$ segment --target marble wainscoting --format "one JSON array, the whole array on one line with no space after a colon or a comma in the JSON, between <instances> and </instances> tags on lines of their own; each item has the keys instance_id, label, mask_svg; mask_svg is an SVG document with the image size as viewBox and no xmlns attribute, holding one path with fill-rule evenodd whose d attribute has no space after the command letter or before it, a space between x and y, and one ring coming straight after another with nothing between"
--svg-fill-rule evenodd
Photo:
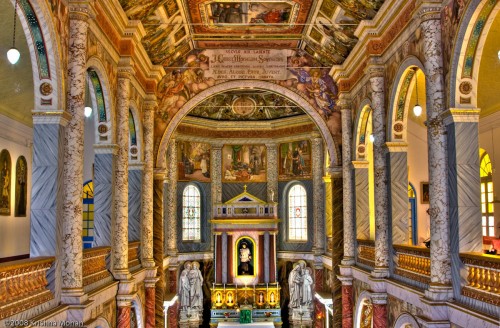
<instances>
[{"instance_id":1,"label":"marble wainscoting","mask_svg":"<svg viewBox=\"0 0 500 328\"><path fill-rule=\"evenodd\" d=\"M141 216L142 208L141 210L142 202L142 177L143 173L142 166L138 167L131 166L129 167L128 176L129 185L128 188L128 217L129 221L128 230L128 241L134 241L141 240Z\"/></svg>"},{"instance_id":2,"label":"marble wainscoting","mask_svg":"<svg viewBox=\"0 0 500 328\"><path fill-rule=\"evenodd\" d=\"M94 233L95 237L94 246L111 246L111 221L113 198L113 169L114 157L113 153L101 153L97 152L95 156L94 165Z\"/></svg>"}]
</instances>

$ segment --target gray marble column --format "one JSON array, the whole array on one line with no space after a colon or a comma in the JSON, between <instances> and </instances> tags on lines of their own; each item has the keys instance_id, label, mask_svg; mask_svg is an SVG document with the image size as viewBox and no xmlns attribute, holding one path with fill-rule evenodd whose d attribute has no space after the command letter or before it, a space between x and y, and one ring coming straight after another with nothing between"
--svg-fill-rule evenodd
<instances>
[{"instance_id":1,"label":"gray marble column","mask_svg":"<svg viewBox=\"0 0 500 328\"><path fill-rule=\"evenodd\" d=\"M368 171L369 161L353 161L352 164L354 169L355 191L355 216L356 238L359 239L370 240L370 221L369 190L369 175Z\"/></svg>"},{"instance_id":2,"label":"gray marble column","mask_svg":"<svg viewBox=\"0 0 500 328\"><path fill-rule=\"evenodd\" d=\"M224 255L224 251L228 249L228 236L226 232L223 232L221 236L222 248L222 257L221 261L222 271L222 283L224 284L228 283L228 257Z\"/></svg>"},{"instance_id":3,"label":"gray marble column","mask_svg":"<svg viewBox=\"0 0 500 328\"><path fill-rule=\"evenodd\" d=\"M95 246L111 246L112 230L111 226L113 209L113 200L114 176L113 176L115 161L114 157L117 155L117 147L114 143L110 145L94 145L94 150L95 154L94 161L94 234L95 238L94 243Z\"/></svg>"},{"instance_id":4,"label":"gray marble column","mask_svg":"<svg viewBox=\"0 0 500 328\"><path fill-rule=\"evenodd\" d=\"M344 241L343 245L344 251L342 263L344 265L353 265L355 257L356 237L354 210L354 204L353 200L354 194L354 177L352 163L352 118L351 105L345 94L341 94L339 105L341 108L342 130L342 153L343 199L343 237Z\"/></svg>"},{"instance_id":5,"label":"gray marble column","mask_svg":"<svg viewBox=\"0 0 500 328\"><path fill-rule=\"evenodd\" d=\"M268 230L264 234L264 282L269 284L270 280L270 251L271 253L270 244L270 235Z\"/></svg>"},{"instance_id":6,"label":"gray marble column","mask_svg":"<svg viewBox=\"0 0 500 328\"><path fill-rule=\"evenodd\" d=\"M373 143L374 173L375 220L375 268L372 273L373 276L381 278L389 275L389 244L390 240L389 231L388 208L388 186L385 143L386 138L385 107L385 89L384 66L371 65L368 69L370 76L370 83L372 91L372 113L373 135L375 139Z\"/></svg>"},{"instance_id":7,"label":"gray marble column","mask_svg":"<svg viewBox=\"0 0 500 328\"><path fill-rule=\"evenodd\" d=\"M478 125L480 109L450 109L444 113L444 121L447 126L449 174L448 178L449 188L450 223L452 279L455 297L459 299L462 286L466 285L467 270L460 259L459 254L465 252L482 252L482 238L480 186Z\"/></svg>"},{"instance_id":8,"label":"gray marble column","mask_svg":"<svg viewBox=\"0 0 500 328\"><path fill-rule=\"evenodd\" d=\"M128 239L131 243L131 241L141 241L141 212L142 188L142 184L144 165L145 164L141 163L129 164L128 177L129 184L128 189L128 235Z\"/></svg>"},{"instance_id":9,"label":"gray marble column","mask_svg":"<svg viewBox=\"0 0 500 328\"><path fill-rule=\"evenodd\" d=\"M155 264L153 258L153 169L154 155L153 151L154 137L154 112L157 105L155 97L147 101L143 107L143 112L144 162L144 166L142 184L142 200L141 243L141 260L143 267L152 268Z\"/></svg>"},{"instance_id":10,"label":"gray marble column","mask_svg":"<svg viewBox=\"0 0 500 328\"><path fill-rule=\"evenodd\" d=\"M278 169L279 165L278 152L278 145L274 143L270 144L266 144L267 150L267 200L269 203L277 201L278 195Z\"/></svg>"},{"instance_id":11,"label":"gray marble column","mask_svg":"<svg viewBox=\"0 0 500 328\"><path fill-rule=\"evenodd\" d=\"M63 187L64 143L64 129L70 117L63 110L56 114L50 114L34 111L33 116L33 155L32 184L30 210L30 257L49 256L56 256L55 264L48 273L48 281L50 289L55 292L57 300L59 298L61 281L59 274L61 267L61 260L62 210Z\"/></svg>"},{"instance_id":12,"label":"gray marble column","mask_svg":"<svg viewBox=\"0 0 500 328\"><path fill-rule=\"evenodd\" d=\"M222 184L221 180L222 172L222 145L218 144L212 144L211 147L211 162L210 160L211 166L211 190L213 202L214 204L218 204L222 203Z\"/></svg>"},{"instance_id":13,"label":"gray marble column","mask_svg":"<svg viewBox=\"0 0 500 328\"><path fill-rule=\"evenodd\" d=\"M129 116L130 94L130 77L133 71L131 62L119 68L117 86L116 125L116 138L118 149L116 159L114 175L115 179L114 184L114 216L112 234L112 271L116 279L124 280L128 279L128 185L129 187L128 176L129 144Z\"/></svg>"},{"instance_id":14,"label":"gray marble column","mask_svg":"<svg viewBox=\"0 0 500 328\"><path fill-rule=\"evenodd\" d=\"M430 286L426 293L428 299L439 301L449 299L453 296L451 284L450 242L449 227L448 181L447 142L446 129L441 114L445 109L444 104L445 99L444 90L443 64L441 35L440 8L427 8L421 12L422 21L421 26L423 37L424 66L426 73L426 104L428 136L429 197L430 201L429 211L430 217L430 231L431 245L430 249L431 265L431 281Z\"/></svg>"},{"instance_id":15,"label":"gray marble column","mask_svg":"<svg viewBox=\"0 0 500 328\"><path fill-rule=\"evenodd\" d=\"M172 138L169 143L167 157L168 163L167 161L168 168L167 173L168 185L167 189L168 191L166 197L166 227L165 225L166 233L166 251L168 256L177 256L177 236L178 232L177 221L177 144L176 140Z\"/></svg>"},{"instance_id":16,"label":"gray marble column","mask_svg":"<svg viewBox=\"0 0 500 328\"><path fill-rule=\"evenodd\" d=\"M312 163L313 185L313 199L315 200L313 204L314 240L313 247L313 251L317 256L323 254L325 251L325 229L324 206L323 176L324 155L323 150L323 140L319 137L314 137L311 139L312 155Z\"/></svg>"},{"instance_id":17,"label":"gray marble column","mask_svg":"<svg viewBox=\"0 0 500 328\"><path fill-rule=\"evenodd\" d=\"M153 251L154 261L157 268L157 272L156 276L158 279L155 290L155 311L156 327L163 327L164 323L163 304L164 300L166 283L165 278L165 273L163 264L164 256L164 192L165 168L154 169L153 194Z\"/></svg>"},{"instance_id":18,"label":"gray marble column","mask_svg":"<svg viewBox=\"0 0 500 328\"><path fill-rule=\"evenodd\" d=\"M392 244L408 244L409 239L408 224L408 175L407 150L408 146L406 143L396 142L385 143L389 154L388 163L389 161L389 179L390 183L389 202L390 215L392 231Z\"/></svg>"},{"instance_id":19,"label":"gray marble column","mask_svg":"<svg viewBox=\"0 0 500 328\"><path fill-rule=\"evenodd\" d=\"M71 116L65 131L64 165L63 178L64 184L62 230L62 259L61 263L62 295L61 299L64 304L78 304L85 301L83 290L82 263L83 259L82 244L82 222L83 215L82 211L83 173L84 108L86 73L86 63L88 20L92 13L89 5L83 3L79 5L70 4L69 38L67 83L67 111Z\"/></svg>"}]
</instances>

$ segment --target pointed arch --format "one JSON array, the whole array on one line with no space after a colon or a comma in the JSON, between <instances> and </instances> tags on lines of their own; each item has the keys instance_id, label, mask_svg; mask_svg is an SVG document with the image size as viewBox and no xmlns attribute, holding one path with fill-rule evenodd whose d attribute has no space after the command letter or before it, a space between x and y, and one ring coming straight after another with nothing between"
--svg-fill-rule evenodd
<instances>
[{"instance_id":1,"label":"pointed arch","mask_svg":"<svg viewBox=\"0 0 500 328\"><path fill-rule=\"evenodd\" d=\"M177 127L185 116L202 101L208 97L218 93L236 89L247 88L259 89L272 91L282 95L294 102L306 112L318 128L326 144L331 160L330 166L336 166L341 165L341 154L326 123L319 113L315 110L309 102L294 92L282 86L266 81L244 80L235 80L233 81L225 82L218 84L199 93L188 101L175 115L169 123L161 139L156 159L156 167L162 168L166 167L166 154L168 143Z\"/></svg>"}]
</instances>

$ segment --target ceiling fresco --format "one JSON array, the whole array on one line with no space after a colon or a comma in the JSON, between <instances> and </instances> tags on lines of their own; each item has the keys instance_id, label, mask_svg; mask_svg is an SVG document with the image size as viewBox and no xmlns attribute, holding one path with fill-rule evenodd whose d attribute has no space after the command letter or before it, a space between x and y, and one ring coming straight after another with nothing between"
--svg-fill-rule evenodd
<instances>
[{"instance_id":1,"label":"ceiling fresco","mask_svg":"<svg viewBox=\"0 0 500 328\"><path fill-rule=\"evenodd\" d=\"M270 120L301 115L305 115L302 109L286 98L273 92L262 90L232 90L209 98L201 103L189 113L189 116L197 117L216 120L233 121L243 121Z\"/></svg>"}]
</instances>

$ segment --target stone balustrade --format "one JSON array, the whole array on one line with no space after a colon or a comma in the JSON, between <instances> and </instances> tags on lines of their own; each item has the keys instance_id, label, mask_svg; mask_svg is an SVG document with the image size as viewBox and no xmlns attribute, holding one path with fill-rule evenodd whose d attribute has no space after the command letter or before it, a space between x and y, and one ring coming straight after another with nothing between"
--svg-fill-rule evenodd
<instances>
[{"instance_id":1,"label":"stone balustrade","mask_svg":"<svg viewBox=\"0 0 500 328\"><path fill-rule=\"evenodd\" d=\"M426 284L430 284L430 249L424 247L404 245L392 245L396 253L396 257L394 273L400 276Z\"/></svg>"},{"instance_id":2,"label":"stone balustrade","mask_svg":"<svg viewBox=\"0 0 500 328\"><path fill-rule=\"evenodd\" d=\"M365 240L359 239L357 240L358 246L358 253L357 262L366 265L370 267L374 267L375 265L375 244L373 240Z\"/></svg>"},{"instance_id":3,"label":"stone balustrade","mask_svg":"<svg viewBox=\"0 0 500 328\"><path fill-rule=\"evenodd\" d=\"M110 272L107 269L106 261L106 257L110 254L111 247L106 246L102 247L98 247L83 250L83 286L85 290L91 285L95 283L105 279L111 276Z\"/></svg>"},{"instance_id":4,"label":"stone balustrade","mask_svg":"<svg viewBox=\"0 0 500 328\"><path fill-rule=\"evenodd\" d=\"M139 258L140 254L139 251L140 243L139 241L129 242L128 255L128 262L129 270L133 271L138 268L139 268L141 264Z\"/></svg>"},{"instance_id":5,"label":"stone balustrade","mask_svg":"<svg viewBox=\"0 0 500 328\"><path fill-rule=\"evenodd\" d=\"M500 256L496 255L490 255L478 253L461 253L460 257L462 261L468 269L467 281L467 285L462 288L462 295L498 306L500 306Z\"/></svg>"},{"instance_id":6,"label":"stone balustrade","mask_svg":"<svg viewBox=\"0 0 500 328\"><path fill-rule=\"evenodd\" d=\"M48 283L47 278L47 272L54 262L54 257L39 257L4 263L0 264L0 319L6 318L51 300L55 297L47 287Z\"/></svg>"}]
</instances>

